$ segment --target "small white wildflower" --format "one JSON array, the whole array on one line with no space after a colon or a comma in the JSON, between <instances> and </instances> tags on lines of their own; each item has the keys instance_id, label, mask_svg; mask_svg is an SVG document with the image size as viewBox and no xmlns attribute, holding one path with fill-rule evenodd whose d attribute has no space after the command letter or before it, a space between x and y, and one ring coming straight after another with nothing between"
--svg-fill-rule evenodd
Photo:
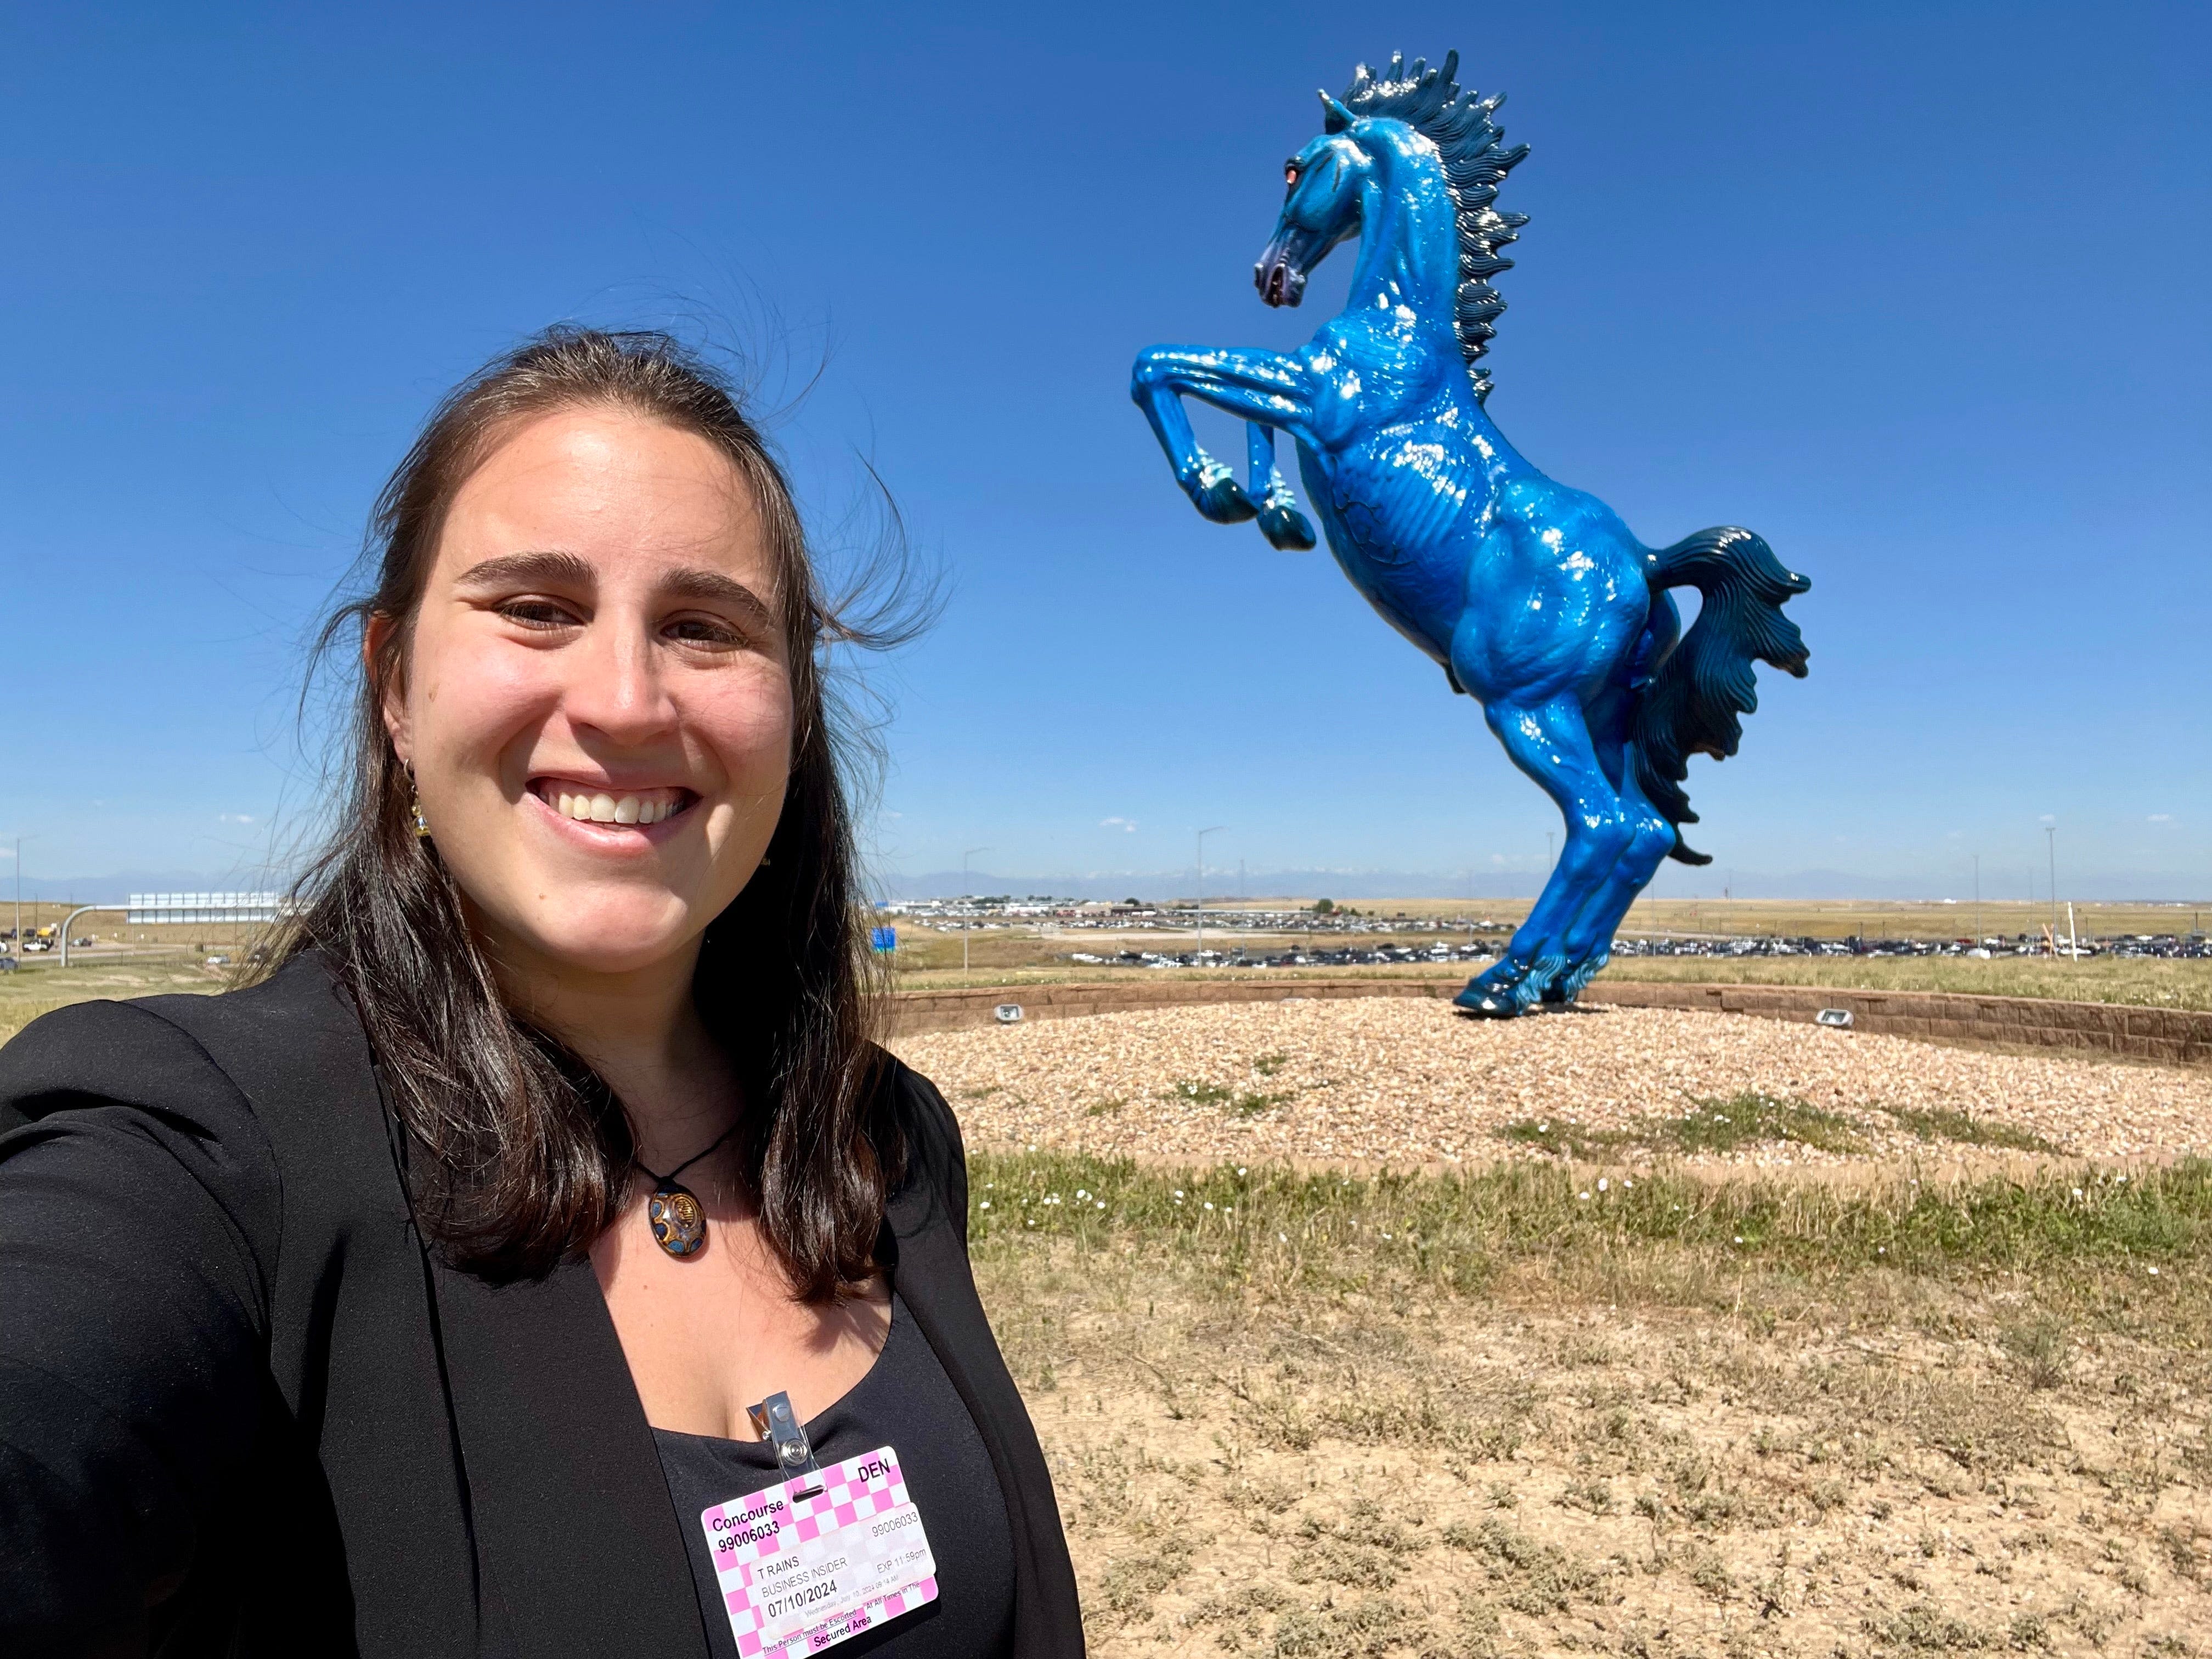
<instances>
[{"instance_id":1,"label":"small white wildflower","mask_svg":"<svg viewBox=\"0 0 2212 1659\"><path fill-rule=\"evenodd\" d=\"M1206 1201L1203 1207L1207 1211L1212 1211L1216 1207L1212 1201Z\"/></svg>"},{"instance_id":2,"label":"small white wildflower","mask_svg":"<svg viewBox=\"0 0 2212 1659\"><path fill-rule=\"evenodd\" d=\"M1591 1197L1591 1194L1586 1190L1578 1193L1578 1199L1582 1200L1589 1200Z\"/></svg>"},{"instance_id":3,"label":"small white wildflower","mask_svg":"<svg viewBox=\"0 0 2212 1659\"><path fill-rule=\"evenodd\" d=\"M1393 1236L1389 1232L1386 1231L1380 1234L1381 1237L1386 1241L1390 1240Z\"/></svg>"},{"instance_id":4,"label":"small white wildflower","mask_svg":"<svg viewBox=\"0 0 2212 1659\"><path fill-rule=\"evenodd\" d=\"M2159 1276L2160 1270L2156 1266L2153 1266L2148 1268L2149 1276Z\"/></svg>"},{"instance_id":5,"label":"small white wildflower","mask_svg":"<svg viewBox=\"0 0 2212 1659\"><path fill-rule=\"evenodd\" d=\"M1632 1179L1623 1178L1622 1186L1624 1190L1632 1189L1633 1182Z\"/></svg>"},{"instance_id":6,"label":"small white wildflower","mask_svg":"<svg viewBox=\"0 0 2212 1659\"><path fill-rule=\"evenodd\" d=\"M1247 1172L1245 1166L1238 1166L1237 1170L1237 1174L1241 1176L1244 1176Z\"/></svg>"},{"instance_id":7,"label":"small white wildflower","mask_svg":"<svg viewBox=\"0 0 2212 1659\"><path fill-rule=\"evenodd\" d=\"M987 1199L980 1201L979 1208L982 1210L988 1210L991 1208L991 1201Z\"/></svg>"},{"instance_id":8,"label":"small white wildflower","mask_svg":"<svg viewBox=\"0 0 2212 1659\"><path fill-rule=\"evenodd\" d=\"M1741 1235L1734 1236L1734 1243L1740 1245L1745 1242Z\"/></svg>"},{"instance_id":9,"label":"small white wildflower","mask_svg":"<svg viewBox=\"0 0 2212 1659\"><path fill-rule=\"evenodd\" d=\"M1596 1184L1596 1190L1601 1193L1606 1192L1609 1187L1609 1179L1601 1177Z\"/></svg>"},{"instance_id":10,"label":"small white wildflower","mask_svg":"<svg viewBox=\"0 0 2212 1659\"><path fill-rule=\"evenodd\" d=\"M1097 1200L1095 1204L1095 1207L1099 1210L1104 1210L1108 1207L1103 1200Z\"/></svg>"},{"instance_id":11,"label":"small white wildflower","mask_svg":"<svg viewBox=\"0 0 2212 1659\"><path fill-rule=\"evenodd\" d=\"M1287 1234L1279 1231L1278 1237L1280 1243L1287 1243Z\"/></svg>"},{"instance_id":12,"label":"small white wildflower","mask_svg":"<svg viewBox=\"0 0 2212 1659\"><path fill-rule=\"evenodd\" d=\"M1185 1196L1184 1192L1181 1189L1175 1189L1172 1195L1176 1200L1180 1200Z\"/></svg>"},{"instance_id":13,"label":"small white wildflower","mask_svg":"<svg viewBox=\"0 0 2212 1659\"><path fill-rule=\"evenodd\" d=\"M2077 1200L2083 1199L2085 1195L2082 1188L2077 1187L2071 1189L2073 1196Z\"/></svg>"}]
</instances>

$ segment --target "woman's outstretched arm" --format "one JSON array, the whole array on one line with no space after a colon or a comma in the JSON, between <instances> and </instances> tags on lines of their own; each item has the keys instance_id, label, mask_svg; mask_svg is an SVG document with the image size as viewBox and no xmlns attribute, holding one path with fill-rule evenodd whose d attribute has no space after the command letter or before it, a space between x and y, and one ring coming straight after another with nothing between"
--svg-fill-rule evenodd
<instances>
[{"instance_id":1,"label":"woman's outstretched arm","mask_svg":"<svg viewBox=\"0 0 2212 1659\"><path fill-rule=\"evenodd\" d=\"M89 1002L40 1019L0 1051L0 1652L79 1652L143 1626L148 1607L179 1583L201 1545L200 1529L248 1463L268 1397L269 1290L281 1225L281 1191L270 1149L244 1097L191 1038L146 1006Z\"/></svg>"}]
</instances>

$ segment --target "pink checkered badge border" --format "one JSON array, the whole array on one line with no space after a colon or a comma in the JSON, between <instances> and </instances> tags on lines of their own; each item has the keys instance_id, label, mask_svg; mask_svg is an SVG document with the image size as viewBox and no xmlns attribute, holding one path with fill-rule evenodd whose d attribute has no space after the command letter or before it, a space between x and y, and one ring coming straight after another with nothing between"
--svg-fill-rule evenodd
<instances>
[{"instance_id":1,"label":"pink checkered badge border","mask_svg":"<svg viewBox=\"0 0 2212 1659\"><path fill-rule=\"evenodd\" d=\"M793 1632L790 1615L771 1620L755 1595L757 1566L794 1553L823 1536L910 1505L895 1450L888 1447L702 1511L702 1517L741 1659L802 1659L935 1599L939 1589L917 1512L906 1553L919 1541L922 1577L872 1587L880 1591L857 1607L830 1610L823 1622ZM878 1572L894 1568L885 1561Z\"/></svg>"}]
</instances>

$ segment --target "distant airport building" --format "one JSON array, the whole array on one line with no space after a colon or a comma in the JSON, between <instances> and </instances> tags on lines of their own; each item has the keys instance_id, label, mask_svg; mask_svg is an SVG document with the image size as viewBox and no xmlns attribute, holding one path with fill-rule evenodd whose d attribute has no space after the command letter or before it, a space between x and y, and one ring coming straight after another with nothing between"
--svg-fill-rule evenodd
<instances>
[{"instance_id":1,"label":"distant airport building","mask_svg":"<svg viewBox=\"0 0 2212 1659\"><path fill-rule=\"evenodd\" d=\"M292 910L284 895L276 892L175 892L128 895L126 925L134 926L181 923L262 923L276 921Z\"/></svg>"}]
</instances>

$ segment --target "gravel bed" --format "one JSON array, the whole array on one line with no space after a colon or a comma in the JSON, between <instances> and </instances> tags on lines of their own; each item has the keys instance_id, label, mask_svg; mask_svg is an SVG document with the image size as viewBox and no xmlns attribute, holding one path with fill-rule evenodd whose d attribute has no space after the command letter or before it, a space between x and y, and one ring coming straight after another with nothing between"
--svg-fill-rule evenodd
<instances>
[{"instance_id":1,"label":"gravel bed","mask_svg":"<svg viewBox=\"0 0 2212 1659\"><path fill-rule=\"evenodd\" d=\"M1501 1138L1509 1123L1558 1119L1599 1131L1627 1128L1751 1091L1802 1103L1850 1119L1869 1152L1853 1156L1776 1141L1683 1161L1765 1164L1839 1164L1936 1150L1884 1111L1958 1112L2032 1133L2069 1155L2128 1160L2212 1152L2212 1074L2192 1071L1959 1050L1898 1038L1728 1015L1619 1008L1498 1022L1473 1022L1429 1000L1377 998L1216 1006L1127 1012L903 1036L891 1046L945 1092L972 1146L1003 1149L1033 1146L1206 1160L1342 1160L1406 1167L1547 1156ZM1621 1162L1649 1161L1623 1148Z\"/></svg>"}]
</instances>

